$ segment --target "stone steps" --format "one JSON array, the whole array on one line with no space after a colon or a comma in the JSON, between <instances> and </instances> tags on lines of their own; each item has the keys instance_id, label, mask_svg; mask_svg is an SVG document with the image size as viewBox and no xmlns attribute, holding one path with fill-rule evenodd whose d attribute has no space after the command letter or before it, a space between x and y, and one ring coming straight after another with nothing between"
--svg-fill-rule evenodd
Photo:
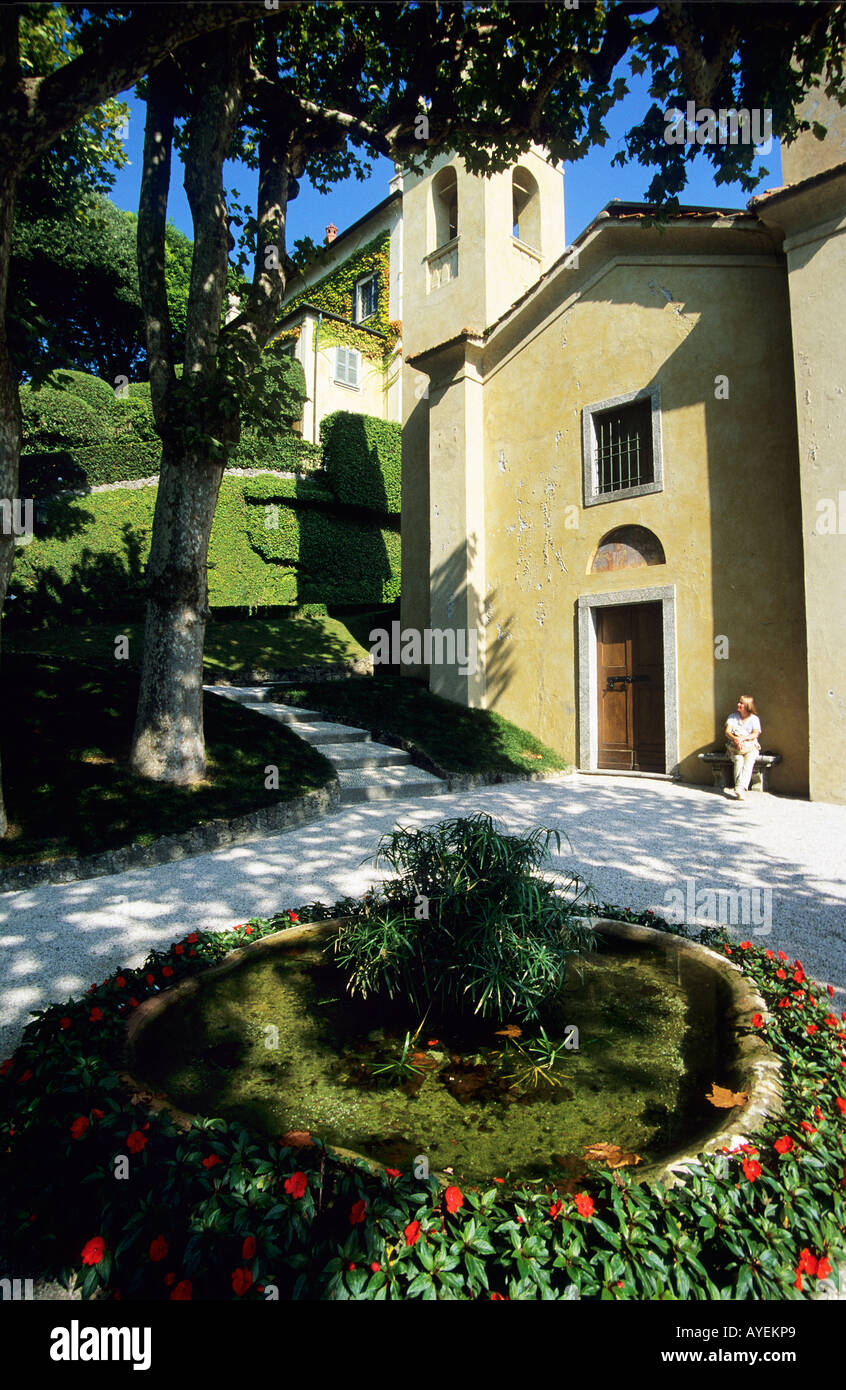
<instances>
[{"instance_id":1,"label":"stone steps","mask_svg":"<svg viewBox=\"0 0 846 1390\"><path fill-rule=\"evenodd\" d=\"M275 698L281 692L279 686L234 687L206 686L206 690L244 705L255 713L284 724L290 731L316 747L334 766L341 789L341 805L381 800L408 799L439 794L447 791L446 781L413 765L407 752L373 741L369 731L328 721L319 712L286 705Z\"/></svg>"}]
</instances>

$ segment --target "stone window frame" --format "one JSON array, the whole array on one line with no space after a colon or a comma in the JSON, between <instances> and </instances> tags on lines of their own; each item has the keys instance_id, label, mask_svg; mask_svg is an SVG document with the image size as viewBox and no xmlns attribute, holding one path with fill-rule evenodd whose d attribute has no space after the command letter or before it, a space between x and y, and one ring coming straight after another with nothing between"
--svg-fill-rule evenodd
<instances>
[{"instance_id":1,"label":"stone window frame","mask_svg":"<svg viewBox=\"0 0 846 1390\"><path fill-rule=\"evenodd\" d=\"M583 505L587 507L615 502L623 498L639 497L664 491L660 391L657 385L634 392L624 394L585 406L582 410L583 479ZM593 417L608 410L621 408L645 400L651 400L653 482L601 494L597 489L596 436Z\"/></svg>"},{"instance_id":2,"label":"stone window frame","mask_svg":"<svg viewBox=\"0 0 846 1390\"><path fill-rule=\"evenodd\" d=\"M375 272L363 277L355 282L353 293L353 321L357 323L365 322L377 314L379 293L378 276ZM375 285L374 306L369 314L363 314L362 309L362 291L364 287L371 284Z\"/></svg>"}]
</instances>

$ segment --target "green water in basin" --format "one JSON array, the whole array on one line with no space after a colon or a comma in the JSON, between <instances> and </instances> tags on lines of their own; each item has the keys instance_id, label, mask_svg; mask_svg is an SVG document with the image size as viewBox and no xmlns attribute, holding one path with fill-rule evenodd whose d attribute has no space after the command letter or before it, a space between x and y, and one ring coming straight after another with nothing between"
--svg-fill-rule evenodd
<instances>
[{"instance_id":1,"label":"green water in basin","mask_svg":"<svg viewBox=\"0 0 846 1390\"><path fill-rule=\"evenodd\" d=\"M721 1117L704 1098L712 1082L724 1079L724 1036L716 976L696 961L615 943L572 967L560 998L544 1012L542 1023L550 1040L578 1039L578 1050L563 1048L553 1065L534 1075L514 1042L496 1033L502 1023L428 1018L423 1021L409 1010L349 1000L338 972L320 948L278 953L243 965L151 1022L140 1043L135 1074L165 1092L176 1106L192 1113L236 1119L269 1137L305 1129L325 1142L356 1151L401 1170L423 1154L434 1173L452 1170L457 1179L568 1177L577 1184L588 1169L584 1149L605 1142L642 1157L639 1172L715 1131ZM407 1057L418 1070L405 1079L377 1072L401 1055L407 1032L418 1036ZM539 1027L525 1024L517 1043L529 1051Z\"/></svg>"}]
</instances>

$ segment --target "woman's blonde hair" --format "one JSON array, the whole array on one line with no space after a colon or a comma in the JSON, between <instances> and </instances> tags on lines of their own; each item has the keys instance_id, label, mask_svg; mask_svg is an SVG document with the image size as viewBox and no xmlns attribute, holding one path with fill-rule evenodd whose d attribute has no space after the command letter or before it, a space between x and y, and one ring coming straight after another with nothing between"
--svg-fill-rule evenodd
<instances>
[{"instance_id":1,"label":"woman's blonde hair","mask_svg":"<svg viewBox=\"0 0 846 1390\"><path fill-rule=\"evenodd\" d=\"M757 716L758 712L756 706L754 698L749 695L742 695L738 697L740 702L747 708L747 713L753 715Z\"/></svg>"}]
</instances>

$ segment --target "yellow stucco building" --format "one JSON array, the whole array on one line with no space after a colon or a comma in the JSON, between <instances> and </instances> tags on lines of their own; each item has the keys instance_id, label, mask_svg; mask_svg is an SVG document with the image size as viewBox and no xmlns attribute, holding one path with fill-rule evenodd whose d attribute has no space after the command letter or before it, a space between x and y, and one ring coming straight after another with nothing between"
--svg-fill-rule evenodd
<instances>
[{"instance_id":1,"label":"yellow stucco building","mask_svg":"<svg viewBox=\"0 0 846 1390\"><path fill-rule=\"evenodd\" d=\"M457 156L403 181L403 628L473 630L479 635L476 670L443 663L429 670L431 689L458 702L493 708L541 737L584 771L616 770L711 782L699 753L716 747L740 692L755 695L763 723L763 746L782 755L770 782L776 792L846 802L846 491L843 342L846 319L846 159L835 122L822 146L809 135L784 152L785 187L753 200L747 210L684 209L664 226L651 225L645 206L613 202L567 248L560 173L535 151L490 180L469 175Z\"/></svg>"}]
</instances>

